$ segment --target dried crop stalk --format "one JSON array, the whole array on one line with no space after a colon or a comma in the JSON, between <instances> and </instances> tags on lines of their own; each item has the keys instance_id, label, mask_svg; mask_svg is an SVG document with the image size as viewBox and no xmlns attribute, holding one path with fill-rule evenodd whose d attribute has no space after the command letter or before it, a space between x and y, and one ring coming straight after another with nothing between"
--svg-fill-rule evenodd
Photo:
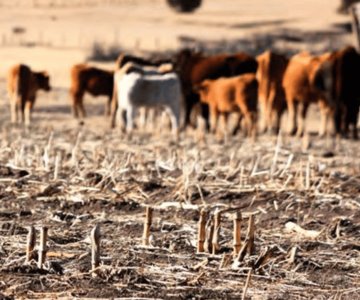
<instances>
[{"instance_id":1,"label":"dried crop stalk","mask_svg":"<svg viewBox=\"0 0 360 300\"><path fill-rule=\"evenodd\" d=\"M38 260L38 268L42 268L44 263L45 263L46 257L47 248L46 246L48 234L48 228L44 226L44 227L41 228L40 235L40 245L38 255L39 253Z\"/></svg>"},{"instance_id":2,"label":"dried crop stalk","mask_svg":"<svg viewBox=\"0 0 360 300\"><path fill-rule=\"evenodd\" d=\"M26 256L26 262L29 262L33 257L34 252L33 252L35 247L36 241L36 235L35 228L32 226L30 226L27 239Z\"/></svg>"},{"instance_id":3,"label":"dried crop stalk","mask_svg":"<svg viewBox=\"0 0 360 300\"><path fill-rule=\"evenodd\" d=\"M61 159L61 154L59 153L57 153L55 161L54 176L54 180L57 180L58 178L59 171Z\"/></svg>"},{"instance_id":4,"label":"dried crop stalk","mask_svg":"<svg viewBox=\"0 0 360 300\"><path fill-rule=\"evenodd\" d=\"M248 273L245 285L243 290L243 294L241 299L243 300L247 299L246 298L247 291L250 283L252 273L252 269L250 269Z\"/></svg>"},{"instance_id":5,"label":"dried crop stalk","mask_svg":"<svg viewBox=\"0 0 360 300\"><path fill-rule=\"evenodd\" d=\"M237 256L241 248L241 223L242 219L241 212L237 212L234 217L234 225L233 244L233 252L234 256Z\"/></svg>"},{"instance_id":6,"label":"dried crop stalk","mask_svg":"<svg viewBox=\"0 0 360 300\"><path fill-rule=\"evenodd\" d=\"M213 252L212 248L212 244L214 232L214 224L213 219L210 218L207 223L206 226L206 236L204 245L205 249L206 252L211 253Z\"/></svg>"},{"instance_id":7,"label":"dried crop stalk","mask_svg":"<svg viewBox=\"0 0 360 300\"><path fill-rule=\"evenodd\" d=\"M92 230L91 233L91 248L92 246L91 253L91 259L92 271L99 267L100 263L100 237L101 239L100 232L100 227L98 223Z\"/></svg>"},{"instance_id":8,"label":"dried crop stalk","mask_svg":"<svg viewBox=\"0 0 360 300\"><path fill-rule=\"evenodd\" d=\"M214 215L214 230L212 240L212 254L216 254L216 253L220 248L219 241L220 233L221 215L220 211L217 210Z\"/></svg>"},{"instance_id":9,"label":"dried crop stalk","mask_svg":"<svg viewBox=\"0 0 360 300\"><path fill-rule=\"evenodd\" d=\"M237 261L240 262L243 260L246 254L246 252L248 248L249 244L249 241L250 240L246 239L239 252L237 257Z\"/></svg>"},{"instance_id":10,"label":"dried crop stalk","mask_svg":"<svg viewBox=\"0 0 360 300\"><path fill-rule=\"evenodd\" d=\"M255 251L254 239L255 235L255 217L254 215L250 215L249 219L248 230L246 239L249 240L248 249L247 247L247 252L249 255L253 255Z\"/></svg>"},{"instance_id":11,"label":"dried crop stalk","mask_svg":"<svg viewBox=\"0 0 360 300\"><path fill-rule=\"evenodd\" d=\"M246 254L251 255L253 255L255 250L254 240L255 228L255 217L254 215L250 215L248 224L248 228L246 237L245 241L240 250L237 257L237 261L241 262L244 258Z\"/></svg>"},{"instance_id":12,"label":"dried crop stalk","mask_svg":"<svg viewBox=\"0 0 360 300\"><path fill-rule=\"evenodd\" d=\"M204 208L200 212L200 216L198 226L198 235L197 252L199 253L204 252L204 244L206 236L206 224L207 214Z\"/></svg>"},{"instance_id":13,"label":"dried crop stalk","mask_svg":"<svg viewBox=\"0 0 360 300\"><path fill-rule=\"evenodd\" d=\"M143 245L146 246L150 245L149 244L150 229L152 222L152 218L153 208L148 206L147 208L146 206L146 213L144 223L143 241Z\"/></svg>"}]
</instances>

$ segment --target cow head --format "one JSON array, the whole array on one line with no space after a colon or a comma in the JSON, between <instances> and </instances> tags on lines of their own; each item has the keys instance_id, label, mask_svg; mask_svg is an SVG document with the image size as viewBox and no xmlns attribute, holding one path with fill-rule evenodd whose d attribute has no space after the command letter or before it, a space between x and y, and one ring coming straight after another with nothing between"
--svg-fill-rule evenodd
<instances>
[{"instance_id":1,"label":"cow head","mask_svg":"<svg viewBox=\"0 0 360 300\"><path fill-rule=\"evenodd\" d=\"M41 71L43 72L39 72L35 73L36 80L39 88L40 89L47 91L50 91L51 89L50 82L50 78L49 74L45 71Z\"/></svg>"},{"instance_id":2,"label":"cow head","mask_svg":"<svg viewBox=\"0 0 360 300\"><path fill-rule=\"evenodd\" d=\"M198 85L194 87L194 91L198 93L200 97L200 101L204 103L208 103L208 94L210 89L211 81L212 80L204 80L203 82Z\"/></svg>"},{"instance_id":3,"label":"cow head","mask_svg":"<svg viewBox=\"0 0 360 300\"><path fill-rule=\"evenodd\" d=\"M183 72L188 73L191 69L193 65L196 61L200 60L204 57L203 56L201 52L195 52L194 50L187 48L181 50L176 54L174 56L172 62L174 65L174 70L179 73L182 74Z\"/></svg>"}]
</instances>

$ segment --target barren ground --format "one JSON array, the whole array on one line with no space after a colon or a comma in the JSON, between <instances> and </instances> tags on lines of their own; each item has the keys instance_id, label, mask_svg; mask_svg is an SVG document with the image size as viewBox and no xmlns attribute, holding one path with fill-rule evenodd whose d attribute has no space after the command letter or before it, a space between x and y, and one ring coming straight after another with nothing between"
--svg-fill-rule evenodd
<instances>
[{"instance_id":1,"label":"barren ground","mask_svg":"<svg viewBox=\"0 0 360 300\"><path fill-rule=\"evenodd\" d=\"M153 134L138 131L131 140L108 128L108 120L102 115L105 99L85 99L89 116L82 127L72 118L68 104L68 69L74 63L85 61L94 42L100 42L109 47L116 45L136 51L173 49L187 43L217 48L248 50L255 53L267 45L289 52L303 48L316 52L351 42L351 36L343 31L348 18L334 13L338 1L315 1L255 0L247 3L231 0L218 1L204 0L204 7L194 15L180 16L169 11L161 1L125 1L107 0L101 8L93 1L61 1L39 0L36 9L26 1L1 1L0 32L2 43L0 50L0 125L0 298L122 298L240 299L249 270L253 270L247 294L247 299L360 299L360 164L359 143L347 140L333 141L311 135L302 140L282 135L278 137L260 136L255 143L239 136L224 142L209 134L202 142L191 130L183 134L177 145L166 130ZM34 122L30 129L11 125L5 89L5 75L8 67L17 62L29 63L35 69L48 69L52 76L53 92L40 95L34 113ZM196 253L198 213L204 206L211 216L217 208L223 211L220 235L220 251L214 255ZM235 211L242 211L242 239L244 243L249 215L255 215L255 252L238 263L232 256L232 219ZM43 269L38 269L35 262L24 264L27 232L30 225L35 226L38 238L41 226L49 227L48 258ZM96 224L101 225L101 264L97 274L91 273L89 233ZM142 246L143 219L146 205L155 207L149 247ZM310 116L309 130L316 129L317 112L315 107ZM291 221L307 231L301 233L288 229ZM12 32L13 27L25 28L26 32L19 35ZM267 259L261 263L257 258L268 250ZM110 69L113 63L100 63Z\"/></svg>"}]
</instances>

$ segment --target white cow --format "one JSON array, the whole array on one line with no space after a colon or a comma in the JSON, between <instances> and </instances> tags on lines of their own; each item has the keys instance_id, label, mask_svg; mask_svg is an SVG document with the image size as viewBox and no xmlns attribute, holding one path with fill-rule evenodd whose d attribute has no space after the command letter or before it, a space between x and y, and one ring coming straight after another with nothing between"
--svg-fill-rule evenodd
<instances>
[{"instance_id":1,"label":"white cow","mask_svg":"<svg viewBox=\"0 0 360 300\"><path fill-rule=\"evenodd\" d=\"M137 109L141 107L151 108L162 107L167 111L170 117L173 133L177 135L179 130L180 122L180 118L182 107L182 93L180 80L176 73L172 72L162 74L155 70L147 70L138 65L132 63L128 63L115 73L114 77L117 94L119 122L123 121L122 120L123 111L126 111L126 130L129 134L133 129L133 124Z\"/></svg>"}]
</instances>

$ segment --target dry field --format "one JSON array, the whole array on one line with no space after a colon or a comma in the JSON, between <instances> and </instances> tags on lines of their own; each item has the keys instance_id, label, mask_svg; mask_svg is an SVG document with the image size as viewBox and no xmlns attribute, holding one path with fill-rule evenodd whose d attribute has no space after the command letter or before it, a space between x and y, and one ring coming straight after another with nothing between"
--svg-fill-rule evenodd
<instances>
[{"instance_id":1,"label":"dry field","mask_svg":"<svg viewBox=\"0 0 360 300\"><path fill-rule=\"evenodd\" d=\"M307 47L315 52L351 40L351 36L339 29L348 18L334 13L338 1L328 1L328 6L323 6L323 1L271 0L255 0L245 6L240 0L206 1L202 9L192 16L178 16L168 10L161 1L104 1L105 5L99 6L99 1L59 1L5 1L1 2L0 33L3 43L0 48L0 126L0 299L114 298L149 299L241 299L246 289L246 299L360 299L360 164L359 141L320 139L310 133L303 139L290 138L285 133L278 136L260 136L255 143L240 136L223 141L209 134L202 140L191 130L181 134L180 143L175 143L166 129L158 133L138 132L130 139L109 127L109 120L102 116L105 99L85 99L89 116L81 126L70 115L68 92L68 69L74 62L85 61L97 36L104 38L109 45L113 44L117 24L122 24L117 36L124 48L138 47L133 51L175 49L185 35L206 45L217 47L226 39L228 47L252 49L265 41L275 47L290 51ZM4 74L9 66L22 60L35 68L49 68L54 89L50 94L40 94L35 110L33 125L28 129L10 124ZM220 210L219 250L216 254L196 253L199 215L204 207L211 217ZM250 215L255 218L254 252L240 259L233 257L233 217L239 210L242 215L242 242L244 246ZM41 227L48 226L47 259L42 268L38 268L36 261L25 263L27 237L30 225L35 227L38 247ZM97 225L101 228L101 262L97 271L91 271L91 248L90 231ZM148 204L154 208L149 245L144 247L142 238L145 209ZM318 115L315 107L310 116L310 131L316 129ZM273 36L274 42L260 39L251 44L254 34ZM27 28L21 37L12 32L13 27ZM250 273L248 288L243 289ZM304 40L295 40L306 32ZM133 10L133 17L125 12ZM111 67L111 62L100 65Z\"/></svg>"}]
</instances>

